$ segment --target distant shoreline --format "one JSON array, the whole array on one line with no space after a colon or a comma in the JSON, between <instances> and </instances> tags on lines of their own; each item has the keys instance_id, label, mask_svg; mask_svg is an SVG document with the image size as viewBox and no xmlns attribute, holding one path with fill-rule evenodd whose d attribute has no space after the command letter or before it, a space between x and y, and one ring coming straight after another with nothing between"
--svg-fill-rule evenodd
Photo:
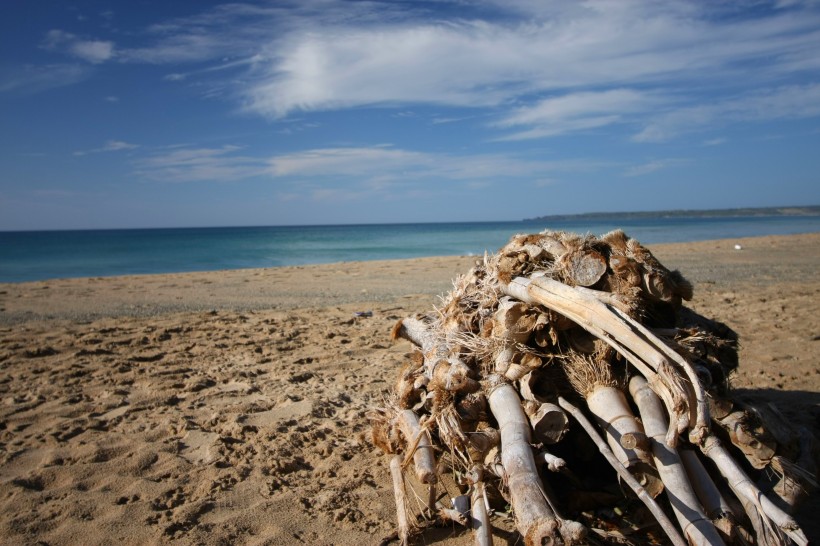
<instances>
[{"instance_id":1,"label":"distant shoreline","mask_svg":"<svg viewBox=\"0 0 820 546\"><path fill-rule=\"evenodd\" d=\"M739 217L806 216L820 216L820 206L790 206L782 207L742 208L697 210L689 209L664 210L660 211L612 212L596 212L573 214L548 215L524 219L525 222L536 221L557 221L580 220L614 221L634 219L661 218L735 218Z\"/></svg>"}]
</instances>

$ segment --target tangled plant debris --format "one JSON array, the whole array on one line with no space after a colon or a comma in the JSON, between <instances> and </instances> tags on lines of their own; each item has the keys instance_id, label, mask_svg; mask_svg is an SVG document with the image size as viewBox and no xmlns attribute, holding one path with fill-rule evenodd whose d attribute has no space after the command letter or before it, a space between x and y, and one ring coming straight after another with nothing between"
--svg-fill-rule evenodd
<instances>
[{"instance_id":1,"label":"tangled plant debris","mask_svg":"<svg viewBox=\"0 0 820 546\"><path fill-rule=\"evenodd\" d=\"M767 546L809 543L790 513L814 483L817 444L808 430L791 425L770 405L754 405L732 396L727 379L738 363L736 334L726 325L699 315L682 304L692 298L692 287L679 272L668 270L642 245L619 230L597 237L549 231L516 236L496 254L487 256L454 282L454 288L431 314L399 320L391 334L416 346L385 405L372 413L372 441L389 455L397 512L397 538L404 544L435 521L447 520L472 528L476 545L493 544L493 523L509 515L526 545L594 543L704 545L738 544Z\"/></svg>"}]
</instances>

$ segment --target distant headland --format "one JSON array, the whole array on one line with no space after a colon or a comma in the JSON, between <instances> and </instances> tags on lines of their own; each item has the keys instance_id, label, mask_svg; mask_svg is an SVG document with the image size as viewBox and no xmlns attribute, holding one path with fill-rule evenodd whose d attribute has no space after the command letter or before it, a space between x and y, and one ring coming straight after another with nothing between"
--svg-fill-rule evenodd
<instances>
[{"instance_id":1,"label":"distant headland","mask_svg":"<svg viewBox=\"0 0 820 546\"><path fill-rule=\"evenodd\" d=\"M747 217L796 216L820 216L820 206L789 206L785 207L743 208L694 210L674 210L623 212L595 212L572 214L548 215L525 219L525 221L556 221L579 220L595 220L599 221L656 218L694 218Z\"/></svg>"}]
</instances>

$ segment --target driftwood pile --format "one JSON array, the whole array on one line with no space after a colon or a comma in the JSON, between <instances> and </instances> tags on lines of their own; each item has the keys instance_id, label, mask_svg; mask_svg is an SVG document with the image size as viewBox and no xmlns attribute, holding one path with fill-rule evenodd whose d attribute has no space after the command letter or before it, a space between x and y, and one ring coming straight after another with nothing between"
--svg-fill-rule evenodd
<instances>
[{"instance_id":1,"label":"driftwood pile","mask_svg":"<svg viewBox=\"0 0 820 546\"><path fill-rule=\"evenodd\" d=\"M454 282L454 288L431 315L407 318L396 324L392 337L407 339L417 347L386 403L371 415L373 442L389 455L398 517L397 537L403 544L432 521L444 519L472 527L476 545L492 545L491 519L511 516L526 545L595 543L702 545L741 544L755 545L808 544L803 532L789 513L812 483L814 441L808 430L795 428L769 405L754 406L731 397L727 376L738 364L736 334L725 325L700 316L681 304L692 297L692 287L678 272L665 269L646 248L620 231L597 237L549 231L515 237L496 254L487 256Z\"/></svg>"}]
</instances>

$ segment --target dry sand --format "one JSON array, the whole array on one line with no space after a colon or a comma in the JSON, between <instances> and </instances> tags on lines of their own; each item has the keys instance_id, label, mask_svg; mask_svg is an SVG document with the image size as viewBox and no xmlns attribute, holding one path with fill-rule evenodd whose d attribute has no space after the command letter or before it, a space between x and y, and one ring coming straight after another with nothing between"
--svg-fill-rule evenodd
<instances>
[{"instance_id":1,"label":"dry sand","mask_svg":"<svg viewBox=\"0 0 820 546\"><path fill-rule=\"evenodd\" d=\"M409 345L388 342L389 328L401 317L430 310L458 273L466 272L475 258L453 257L201 273L64 280L0 285L0 543L7 544L376 544L393 529L394 509L385 457L368 443L366 413L390 387ZM652 246L653 253L668 267L680 269L695 285L694 310L730 324L741 336L741 365L733 386L768 398L792 418L820 433L820 318L820 234ZM456 528L428 532L418 543L470 544L469 534ZM820 539L818 494L797 515L811 539ZM515 539L505 534L496 543L513 544ZM356 311L372 311L372 317L354 317Z\"/></svg>"}]
</instances>

